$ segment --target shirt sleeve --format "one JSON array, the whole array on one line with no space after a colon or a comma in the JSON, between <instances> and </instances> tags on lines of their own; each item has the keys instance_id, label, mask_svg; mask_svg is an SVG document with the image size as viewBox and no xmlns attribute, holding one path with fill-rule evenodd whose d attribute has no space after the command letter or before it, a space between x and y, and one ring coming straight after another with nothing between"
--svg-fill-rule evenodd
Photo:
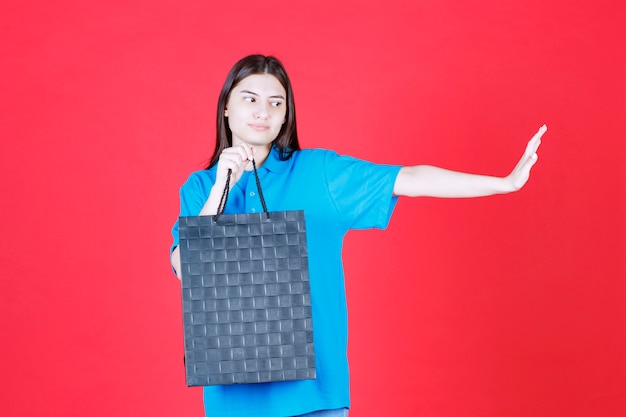
<instances>
[{"instance_id":1,"label":"shirt sleeve","mask_svg":"<svg viewBox=\"0 0 626 417\"><path fill-rule=\"evenodd\" d=\"M198 171L190 176L180 189L180 216L198 216L208 197L215 179L210 175L210 171ZM170 250L170 254L175 247L179 245L178 219L172 229L173 243Z\"/></svg>"},{"instance_id":2,"label":"shirt sleeve","mask_svg":"<svg viewBox=\"0 0 626 417\"><path fill-rule=\"evenodd\" d=\"M393 193L396 178L401 167L397 166L377 164L347 156L341 156L331 151L326 154L324 166L325 177L330 195L342 221L348 228L357 229L377 228L384 229L388 226L389 221L397 200Z\"/></svg>"}]
</instances>

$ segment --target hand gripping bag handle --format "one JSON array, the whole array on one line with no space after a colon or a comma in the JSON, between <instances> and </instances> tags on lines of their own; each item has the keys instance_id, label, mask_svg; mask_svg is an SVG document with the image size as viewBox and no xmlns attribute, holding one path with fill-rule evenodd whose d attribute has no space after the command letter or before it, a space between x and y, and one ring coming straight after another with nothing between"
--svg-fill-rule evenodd
<instances>
[{"instance_id":1,"label":"hand gripping bag handle","mask_svg":"<svg viewBox=\"0 0 626 417\"><path fill-rule=\"evenodd\" d=\"M217 213L213 216L213 220L217 222L219 218L224 212L228 198L230 181L232 171L233 170L229 169L225 187L220 200ZM268 212L261 185L257 171L256 164L254 159L252 159L253 169L259 194L260 199L263 207L263 211L266 215L269 220L271 214Z\"/></svg>"}]
</instances>

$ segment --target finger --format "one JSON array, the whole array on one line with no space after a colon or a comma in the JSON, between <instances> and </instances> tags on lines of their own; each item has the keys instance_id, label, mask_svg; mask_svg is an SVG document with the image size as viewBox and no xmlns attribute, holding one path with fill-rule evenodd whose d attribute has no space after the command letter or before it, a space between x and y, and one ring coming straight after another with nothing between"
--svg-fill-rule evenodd
<instances>
[{"instance_id":1,"label":"finger","mask_svg":"<svg viewBox=\"0 0 626 417\"><path fill-rule=\"evenodd\" d=\"M241 155L237 152L228 152L224 151L220 156L219 160L221 168L236 169L241 165Z\"/></svg>"},{"instance_id":2,"label":"finger","mask_svg":"<svg viewBox=\"0 0 626 417\"><path fill-rule=\"evenodd\" d=\"M244 146L238 144L238 146L225 149L223 152L225 158L231 159L239 164L243 163L245 160L247 163L248 154Z\"/></svg>"},{"instance_id":3,"label":"finger","mask_svg":"<svg viewBox=\"0 0 626 417\"><path fill-rule=\"evenodd\" d=\"M537 152L538 149L541 143L541 139L539 137L535 138L534 138L529 142L525 151L525 156L529 156Z\"/></svg>"},{"instance_id":4,"label":"finger","mask_svg":"<svg viewBox=\"0 0 626 417\"><path fill-rule=\"evenodd\" d=\"M220 162L219 160L218 167L217 175L223 182L229 177L231 178L231 182L235 183L242 170L240 159L239 155L234 156L230 155L224 155L224 157L220 157Z\"/></svg>"},{"instance_id":5,"label":"finger","mask_svg":"<svg viewBox=\"0 0 626 417\"><path fill-rule=\"evenodd\" d=\"M518 162L514 168L513 172L518 172L529 171L533 164L534 165L538 158L537 154L530 149L527 149Z\"/></svg>"},{"instance_id":6,"label":"finger","mask_svg":"<svg viewBox=\"0 0 626 417\"><path fill-rule=\"evenodd\" d=\"M535 143L537 143L537 147L541 140L542 136L544 135L547 130L547 126L545 124L541 126L532 138L530 142Z\"/></svg>"},{"instance_id":7,"label":"finger","mask_svg":"<svg viewBox=\"0 0 626 417\"><path fill-rule=\"evenodd\" d=\"M541 143L541 139L543 135L547 130L547 126L545 124L540 127L538 131L533 136L528 143L525 152L525 156L529 156L536 152Z\"/></svg>"},{"instance_id":8,"label":"finger","mask_svg":"<svg viewBox=\"0 0 626 417\"><path fill-rule=\"evenodd\" d=\"M545 124L541 126L533 136L533 139L538 138L536 137L541 137L547 130L547 124L546 126Z\"/></svg>"},{"instance_id":9,"label":"finger","mask_svg":"<svg viewBox=\"0 0 626 417\"><path fill-rule=\"evenodd\" d=\"M526 172L528 173L538 160L538 155L535 153L528 158L524 161L521 167L521 170Z\"/></svg>"},{"instance_id":10,"label":"finger","mask_svg":"<svg viewBox=\"0 0 626 417\"><path fill-rule=\"evenodd\" d=\"M220 159L219 167L221 171L233 170L231 171L235 172L239 171L240 165L241 167L241 163L239 160L239 156L234 157L236 158L230 158L232 157L225 156L225 157Z\"/></svg>"},{"instance_id":11,"label":"finger","mask_svg":"<svg viewBox=\"0 0 626 417\"><path fill-rule=\"evenodd\" d=\"M248 163L249 157L248 153L250 150L241 145L240 146L225 149L220 157L220 159L222 158L234 161L237 165L239 167Z\"/></svg>"},{"instance_id":12,"label":"finger","mask_svg":"<svg viewBox=\"0 0 626 417\"><path fill-rule=\"evenodd\" d=\"M240 153L242 160L247 162L248 161L252 160L253 150L249 145L245 143L242 143L236 147Z\"/></svg>"}]
</instances>

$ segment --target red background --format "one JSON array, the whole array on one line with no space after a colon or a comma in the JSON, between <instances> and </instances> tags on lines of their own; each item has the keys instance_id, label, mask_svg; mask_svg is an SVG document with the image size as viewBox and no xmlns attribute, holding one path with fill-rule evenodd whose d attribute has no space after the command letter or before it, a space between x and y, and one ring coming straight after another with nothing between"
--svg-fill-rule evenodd
<instances>
[{"instance_id":1,"label":"red background","mask_svg":"<svg viewBox=\"0 0 626 417\"><path fill-rule=\"evenodd\" d=\"M202 416L201 389L184 387L179 284L168 268L169 230L178 213L178 189L190 172L201 167L213 148L215 101L227 71L238 58L253 52L278 55L288 68L295 88L301 141L305 147L323 147L382 163L407 164L429 163L459 170L504 175L514 166L528 139L543 122L549 125L530 183L518 194L470 200L401 199L388 231L352 232L345 242L345 259L349 308L353 406L351 416L617 416L626 414L625 155L626 119L626 5L620 1L410 1L232 2L137 0L99 2L33 0L3 4L0 16L1 109L0 207L5 235L0 244L1 386L0 414L8 416Z\"/></svg>"}]
</instances>

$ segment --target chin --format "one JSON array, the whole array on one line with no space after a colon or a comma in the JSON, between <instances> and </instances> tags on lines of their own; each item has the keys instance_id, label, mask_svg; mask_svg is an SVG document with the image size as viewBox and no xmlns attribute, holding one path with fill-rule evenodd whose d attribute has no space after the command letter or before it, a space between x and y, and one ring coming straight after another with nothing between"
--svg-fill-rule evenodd
<instances>
[{"instance_id":1,"label":"chin","mask_svg":"<svg viewBox=\"0 0 626 417\"><path fill-rule=\"evenodd\" d=\"M252 138L245 143L247 143L251 146L262 147L271 146L275 138L270 140L271 139L264 139Z\"/></svg>"}]
</instances>

